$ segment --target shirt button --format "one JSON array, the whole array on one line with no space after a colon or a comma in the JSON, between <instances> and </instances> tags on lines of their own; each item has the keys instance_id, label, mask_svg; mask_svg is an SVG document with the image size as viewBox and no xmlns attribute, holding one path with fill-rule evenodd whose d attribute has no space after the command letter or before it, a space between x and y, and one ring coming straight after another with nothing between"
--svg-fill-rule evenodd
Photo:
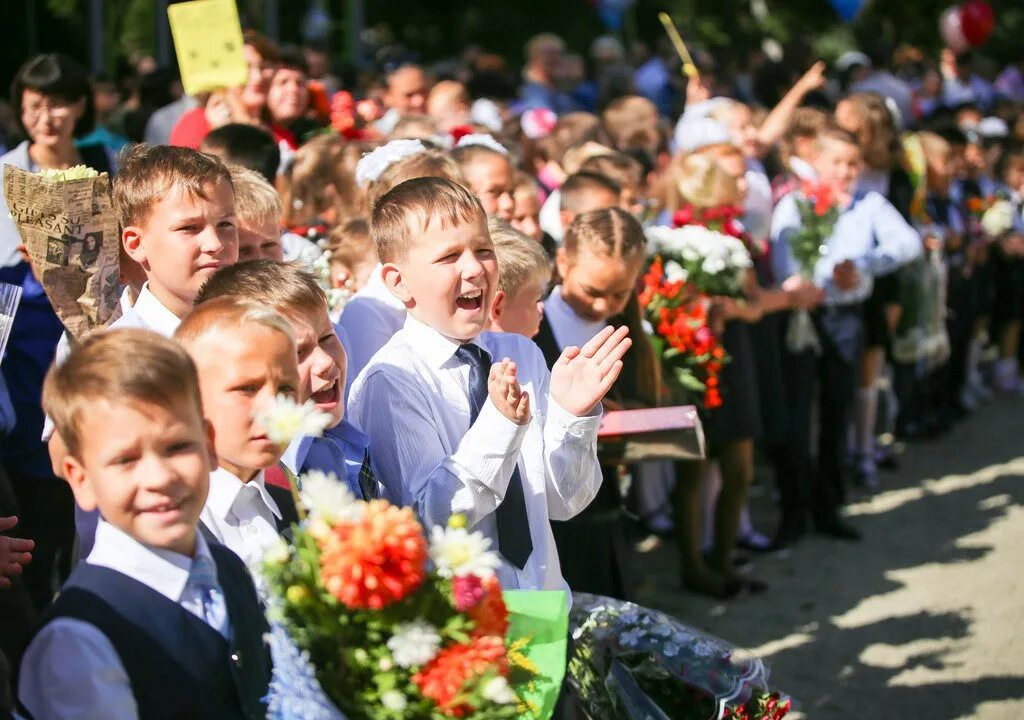
<instances>
[{"instance_id":1,"label":"shirt button","mask_svg":"<svg viewBox=\"0 0 1024 720\"><path fill-rule=\"evenodd\" d=\"M242 662L240 653L236 652L233 652L230 657L233 664L238 667L241 667Z\"/></svg>"}]
</instances>

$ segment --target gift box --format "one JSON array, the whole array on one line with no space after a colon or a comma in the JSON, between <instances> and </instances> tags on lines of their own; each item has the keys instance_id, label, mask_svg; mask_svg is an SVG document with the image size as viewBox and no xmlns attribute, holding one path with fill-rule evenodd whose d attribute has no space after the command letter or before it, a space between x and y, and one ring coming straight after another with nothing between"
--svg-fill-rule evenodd
<instances>
[{"instance_id":1,"label":"gift box","mask_svg":"<svg viewBox=\"0 0 1024 720\"><path fill-rule=\"evenodd\" d=\"M598 434L600 459L603 464L630 464L650 460L699 460L705 457L705 439L702 424L696 407L692 405L605 412Z\"/></svg>"}]
</instances>

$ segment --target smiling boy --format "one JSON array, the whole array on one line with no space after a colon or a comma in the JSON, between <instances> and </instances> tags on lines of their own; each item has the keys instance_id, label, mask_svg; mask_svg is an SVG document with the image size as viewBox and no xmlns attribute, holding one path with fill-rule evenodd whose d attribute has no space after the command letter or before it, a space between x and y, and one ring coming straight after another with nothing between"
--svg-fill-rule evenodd
<instances>
[{"instance_id":1,"label":"smiling boy","mask_svg":"<svg viewBox=\"0 0 1024 720\"><path fill-rule=\"evenodd\" d=\"M622 369L621 356L630 345L625 328L606 331L582 348L567 348L550 373L538 348L523 336L485 332L497 287L497 265L482 206L467 189L441 178L419 178L402 183L378 200L371 221L387 287L409 310L405 326L377 353L353 385L348 411L355 425L371 436L382 481L392 500L413 506L426 525L445 525L453 514L462 513L470 526L491 539L504 558L498 574L504 588L565 589L548 519L568 519L582 510L594 497L602 478L596 455L596 435L601 415L600 401Z\"/></svg>"}]
</instances>

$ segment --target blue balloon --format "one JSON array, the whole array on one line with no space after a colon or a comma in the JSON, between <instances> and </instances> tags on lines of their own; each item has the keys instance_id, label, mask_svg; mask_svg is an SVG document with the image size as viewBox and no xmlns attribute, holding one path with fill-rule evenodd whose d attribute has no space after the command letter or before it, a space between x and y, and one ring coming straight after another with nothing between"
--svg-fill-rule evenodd
<instances>
[{"instance_id":1,"label":"blue balloon","mask_svg":"<svg viewBox=\"0 0 1024 720\"><path fill-rule=\"evenodd\" d=\"M855 19L865 4L865 0L830 0L831 4L837 13L845 22L849 22Z\"/></svg>"}]
</instances>

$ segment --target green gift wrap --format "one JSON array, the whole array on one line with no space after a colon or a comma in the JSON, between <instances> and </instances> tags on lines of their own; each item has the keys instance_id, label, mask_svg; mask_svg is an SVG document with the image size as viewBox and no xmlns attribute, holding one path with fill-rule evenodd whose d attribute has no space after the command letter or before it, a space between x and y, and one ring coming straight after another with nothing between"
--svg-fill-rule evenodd
<instances>
[{"instance_id":1,"label":"green gift wrap","mask_svg":"<svg viewBox=\"0 0 1024 720\"><path fill-rule=\"evenodd\" d=\"M516 663L516 657L511 657L512 679L518 694L529 708L520 716L521 720L547 720L552 716L566 670L568 622L568 600L565 591L503 591L503 597L509 612L509 636L512 649L517 647L517 641L527 640L521 652L537 672L532 676ZM520 677L528 677L522 682L518 681Z\"/></svg>"}]
</instances>

